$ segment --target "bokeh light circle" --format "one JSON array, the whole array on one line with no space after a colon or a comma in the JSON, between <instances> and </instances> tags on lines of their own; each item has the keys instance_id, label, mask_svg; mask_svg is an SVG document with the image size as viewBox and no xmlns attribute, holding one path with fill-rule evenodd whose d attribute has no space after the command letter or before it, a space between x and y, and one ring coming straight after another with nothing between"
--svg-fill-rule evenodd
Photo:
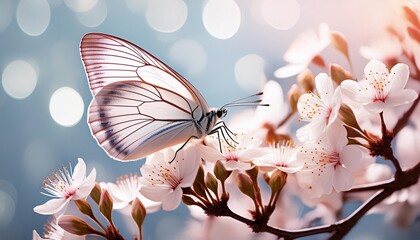
<instances>
[{"instance_id":1,"label":"bokeh light circle","mask_svg":"<svg viewBox=\"0 0 420 240\"><path fill-rule=\"evenodd\" d=\"M169 54L171 60L175 62L183 68L187 70L188 74L193 74L197 73L201 71L205 68L207 61L207 56L203 46L198 42L194 40L190 39L183 39L174 43L171 48Z\"/></svg>"},{"instance_id":2,"label":"bokeh light circle","mask_svg":"<svg viewBox=\"0 0 420 240\"><path fill-rule=\"evenodd\" d=\"M10 96L16 99L23 99L29 96L34 90L37 83L38 78L37 74L36 69L33 65L26 61L22 60L16 60L9 63L4 70L2 76L2 85L6 93Z\"/></svg>"},{"instance_id":3,"label":"bokeh light circle","mask_svg":"<svg viewBox=\"0 0 420 240\"><path fill-rule=\"evenodd\" d=\"M73 89L69 87L63 87L56 90L51 97L50 101L49 106L50 113L55 122L62 126L67 127L71 127L75 125L79 122L83 115L84 109L84 104L83 100L78 92Z\"/></svg>"},{"instance_id":4,"label":"bokeh light circle","mask_svg":"<svg viewBox=\"0 0 420 240\"><path fill-rule=\"evenodd\" d=\"M149 25L154 29L158 31L167 33L174 32L180 29L184 24L187 18L188 13L188 9L186 3L181 0L154 0L148 2L145 12L146 19Z\"/></svg>"},{"instance_id":5,"label":"bokeh light circle","mask_svg":"<svg viewBox=\"0 0 420 240\"><path fill-rule=\"evenodd\" d=\"M103 23L106 18L108 13L106 1L100 1L92 8L87 11L81 12L76 13L76 16L79 22L83 24L84 26L89 27L97 27Z\"/></svg>"},{"instance_id":6,"label":"bokeh light circle","mask_svg":"<svg viewBox=\"0 0 420 240\"><path fill-rule=\"evenodd\" d=\"M143 15L146 7L147 3L146 1L132 0L125 0L127 6L129 10L133 13L137 15Z\"/></svg>"},{"instance_id":7,"label":"bokeh light circle","mask_svg":"<svg viewBox=\"0 0 420 240\"><path fill-rule=\"evenodd\" d=\"M241 13L239 7L234 0L209 0L206 4L203 10L203 23L206 29L210 34L216 38L221 39L226 39L230 38L235 35L238 30L240 26L241 20Z\"/></svg>"},{"instance_id":8,"label":"bokeh light circle","mask_svg":"<svg viewBox=\"0 0 420 240\"><path fill-rule=\"evenodd\" d=\"M65 0L66 5L73 11L76 12L83 12L91 10L98 2L98 0Z\"/></svg>"},{"instance_id":9,"label":"bokeh light circle","mask_svg":"<svg viewBox=\"0 0 420 240\"><path fill-rule=\"evenodd\" d=\"M13 199L7 192L0 190L0 225L1 227L5 227L9 225L15 214L15 207L16 207L15 203Z\"/></svg>"},{"instance_id":10,"label":"bokeh light circle","mask_svg":"<svg viewBox=\"0 0 420 240\"><path fill-rule=\"evenodd\" d=\"M13 2L12 4L11 0L1 0L0 3L0 32L1 32L7 28L10 24L13 18Z\"/></svg>"},{"instance_id":11,"label":"bokeh light circle","mask_svg":"<svg viewBox=\"0 0 420 240\"><path fill-rule=\"evenodd\" d=\"M295 25L299 18L300 14L300 7L299 3L295 0L263 0L260 4L260 8L261 14L266 23L267 23L274 28L281 30L286 30L291 28Z\"/></svg>"},{"instance_id":12,"label":"bokeh light circle","mask_svg":"<svg viewBox=\"0 0 420 240\"><path fill-rule=\"evenodd\" d=\"M50 22L51 12L49 4L46 0L21 0L18 5L16 15L17 22L21 30L25 33L31 36L38 36L42 34L47 28Z\"/></svg>"},{"instance_id":13,"label":"bokeh light circle","mask_svg":"<svg viewBox=\"0 0 420 240\"><path fill-rule=\"evenodd\" d=\"M253 54L249 54L244 56L237 61L235 65L235 78L239 86L243 89L251 93L256 91L261 90L266 80L266 76L264 70L265 60L258 55Z\"/></svg>"}]
</instances>

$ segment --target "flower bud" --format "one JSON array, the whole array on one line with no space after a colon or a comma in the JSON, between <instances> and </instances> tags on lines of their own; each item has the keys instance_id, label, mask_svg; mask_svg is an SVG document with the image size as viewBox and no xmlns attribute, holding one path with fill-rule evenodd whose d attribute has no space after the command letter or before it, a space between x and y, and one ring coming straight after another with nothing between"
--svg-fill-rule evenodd
<instances>
[{"instance_id":1,"label":"flower bud","mask_svg":"<svg viewBox=\"0 0 420 240\"><path fill-rule=\"evenodd\" d=\"M268 182L271 189L272 193L280 192L286 183L287 177L287 173L277 170L274 170L270 177L269 182Z\"/></svg>"},{"instance_id":2,"label":"flower bud","mask_svg":"<svg viewBox=\"0 0 420 240\"><path fill-rule=\"evenodd\" d=\"M299 99L302 94L302 92L300 88L299 88L297 84L293 84L290 89L288 93L288 98L289 104L291 108L292 112L297 112L297 104Z\"/></svg>"},{"instance_id":3,"label":"flower bud","mask_svg":"<svg viewBox=\"0 0 420 240\"><path fill-rule=\"evenodd\" d=\"M252 199L255 197L254 192L253 184L251 178L244 174L240 173L238 175L238 187L242 193L243 193L248 196Z\"/></svg>"},{"instance_id":4,"label":"flower bud","mask_svg":"<svg viewBox=\"0 0 420 240\"><path fill-rule=\"evenodd\" d=\"M254 166L254 167L248 170L246 170L246 172L253 182L257 182L258 174L259 170L257 166Z\"/></svg>"},{"instance_id":5,"label":"flower bud","mask_svg":"<svg viewBox=\"0 0 420 240\"><path fill-rule=\"evenodd\" d=\"M348 105L344 104L343 103L340 107L339 112L339 117L342 122L343 120L343 123L362 132L362 130L358 123L356 118L352 110Z\"/></svg>"},{"instance_id":6,"label":"flower bud","mask_svg":"<svg viewBox=\"0 0 420 240\"><path fill-rule=\"evenodd\" d=\"M331 31L330 36L331 42L334 47L340 52L349 60L349 56L348 47L347 41L342 33L334 31Z\"/></svg>"},{"instance_id":7,"label":"flower bud","mask_svg":"<svg viewBox=\"0 0 420 240\"><path fill-rule=\"evenodd\" d=\"M415 11L408 6L404 6L402 7L403 11L404 18L414 26L418 28L420 31L420 20L417 15Z\"/></svg>"},{"instance_id":8,"label":"flower bud","mask_svg":"<svg viewBox=\"0 0 420 240\"><path fill-rule=\"evenodd\" d=\"M189 206L196 205L198 205L198 203L190 197L186 195L183 195L182 198L183 203Z\"/></svg>"},{"instance_id":9,"label":"flower bud","mask_svg":"<svg viewBox=\"0 0 420 240\"><path fill-rule=\"evenodd\" d=\"M214 193L217 195L218 195L218 183L216 179L211 173L207 173L205 181L205 183L207 187L208 188Z\"/></svg>"},{"instance_id":10,"label":"flower bud","mask_svg":"<svg viewBox=\"0 0 420 240\"><path fill-rule=\"evenodd\" d=\"M82 219L81 218L69 215L63 215L58 218L58 224L61 228L70 233L81 236L89 234L101 234L101 233L93 228L86 222Z\"/></svg>"},{"instance_id":11,"label":"flower bud","mask_svg":"<svg viewBox=\"0 0 420 240\"><path fill-rule=\"evenodd\" d=\"M81 212L86 215L92 218L94 218L94 215L91 207L89 203L84 199L78 199L80 200L75 200L74 202L78 208L80 212Z\"/></svg>"},{"instance_id":12,"label":"flower bud","mask_svg":"<svg viewBox=\"0 0 420 240\"><path fill-rule=\"evenodd\" d=\"M307 68L300 73L298 74L297 79L298 84L306 91L304 92L308 92L313 90L315 85L314 76L314 75L311 70Z\"/></svg>"},{"instance_id":13,"label":"flower bud","mask_svg":"<svg viewBox=\"0 0 420 240\"><path fill-rule=\"evenodd\" d=\"M353 79L353 76L349 73L351 72L346 71L344 68L337 64L331 64L330 67L330 74L331 78L336 84L340 85L342 81L349 79Z\"/></svg>"},{"instance_id":14,"label":"flower bud","mask_svg":"<svg viewBox=\"0 0 420 240\"><path fill-rule=\"evenodd\" d=\"M144 206L140 200L136 197L133 202L132 206L131 215L140 230L146 216L146 210Z\"/></svg>"},{"instance_id":15,"label":"flower bud","mask_svg":"<svg viewBox=\"0 0 420 240\"><path fill-rule=\"evenodd\" d=\"M107 218L110 223L112 223L112 217L113 201L108 191L107 190L103 190L101 196L101 198L99 204L99 209L102 214Z\"/></svg>"},{"instance_id":16,"label":"flower bud","mask_svg":"<svg viewBox=\"0 0 420 240\"><path fill-rule=\"evenodd\" d=\"M229 173L227 171L225 167L221 161L217 161L214 167L214 171L215 177L223 183L225 182L225 180L229 177Z\"/></svg>"},{"instance_id":17,"label":"flower bud","mask_svg":"<svg viewBox=\"0 0 420 240\"><path fill-rule=\"evenodd\" d=\"M101 192L102 192L100 185L97 183L95 183L95 185L91 191L90 196L96 203L97 204L99 204L101 196Z\"/></svg>"}]
</instances>

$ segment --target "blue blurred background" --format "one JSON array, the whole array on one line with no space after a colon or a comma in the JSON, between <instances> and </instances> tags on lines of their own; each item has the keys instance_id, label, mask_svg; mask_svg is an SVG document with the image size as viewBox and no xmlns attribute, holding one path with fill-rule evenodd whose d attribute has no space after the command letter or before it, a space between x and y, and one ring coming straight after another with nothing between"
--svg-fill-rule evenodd
<instances>
[{"instance_id":1,"label":"blue blurred background","mask_svg":"<svg viewBox=\"0 0 420 240\"><path fill-rule=\"evenodd\" d=\"M34 228L40 233L47 217L33 213L33 207L49 199L40 194L43 179L62 166L81 157L86 161L89 173L93 167L97 169L97 181L114 181L117 176L138 171L142 162L122 163L111 160L96 143L89 131L86 121L86 109L92 98L79 54L79 42L83 35L89 32L103 32L124 38L144 48L171 66L188 79L200 90L210 105L216 107L235 99L260 90L263 82L274 78L273 72L285 63L281 57L300 32L307 29L317 29L320 22L325 22L334 30L341 31L348 39L356 73L360 75L366 62L358 53L359 46L383 35L385 25L398 14L398 1L329 0L309 1L300 0L226 1L139 0L0 0L0 69L2 76L0 95L0 239L30 239ZM349 239L377 239L414 238L420 234L418 220L410 229L399 230L384 223L382 216L369 216L364 218L350 234ZM184 206L172 213L160 212L148 216L145 227L145 239L177 239L177 234L185 224L188 214ZM335 52L328 50L323 54L327 60L345 64L345 59ZM286 91L293 80L278 80Z\"/></svg>"}]
</instances>

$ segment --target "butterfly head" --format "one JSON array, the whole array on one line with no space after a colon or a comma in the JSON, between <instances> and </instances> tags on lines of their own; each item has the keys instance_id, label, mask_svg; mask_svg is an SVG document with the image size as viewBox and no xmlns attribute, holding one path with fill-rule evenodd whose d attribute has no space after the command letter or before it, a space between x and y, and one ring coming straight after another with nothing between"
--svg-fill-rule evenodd
<instances>
[{"instance_id":1,"label":"butterfly head","mask_svg":"<svg viewBox=\"0 0 420 240\"><path fill-rule=\"evenodd\" d=\"M216 114L217 118L224 118L227 114L227 109L223 108L219 109L217 109Z\"/></svg>"}]
</instances>

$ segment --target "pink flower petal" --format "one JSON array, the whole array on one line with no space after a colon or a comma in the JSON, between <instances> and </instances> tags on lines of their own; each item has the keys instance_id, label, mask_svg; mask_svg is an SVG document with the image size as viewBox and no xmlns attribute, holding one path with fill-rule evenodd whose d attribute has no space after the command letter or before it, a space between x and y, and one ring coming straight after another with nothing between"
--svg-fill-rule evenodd
<instances>
[{"instance_id":1,"label":"pink flower petal","mask_svg":"<svg viewBox=\"0 0 420 240\"><path fill-rule=\"evenodd\" d=\"M193 145L193 146L187 148L182 151L179 152L180 156L178 157L182 157L182 159L177 157L175 161L179 161L178 162L179 179L182 179L180 186L183 187L187 187L191 186L195 179L200 163L201 159L200 158L198 146Z\"/></svg>"},{"instance_id":2,"label":"pink flower petal","mask_svg":"<svg viewBox=\"0 0 420 240\"><path fill-rule=\"evenodd\" d=\"M315 82L317 91L320 98L325 104L330 105L331 105L331 101L333 93L334 92L332 80L328 77L328 75L324 73L319 73L315 78Z\"/></svg>"},{"instance_id":3,"label":"pink flower petal","mask_svg":"<svg viewBox=\"0 0 420 240\"><path fill-rule=\"evenodd\" d=\"M58 198L60 199L52 199L41 205L37 206L34 208L34 212L44 215L50 215L55 214L59 212L66 207L70 200L68 199L62 198Z\"/></svg>"},{"instance_id":4,"label":"pink flower petal","mask_svg":"<svg viewBox=\"0 0 420 240\"><path fill-rule=\"evenodd\" d=\"M332 147L331 151L332 150L336 152L340 152L344 146L346 146L348 142L347 138L347 134L345 129L341 122L336 121L331 124L327 129L327 135L329 143Z\"/></svg>"},{"instance_id":5,"label":"pink flower petal","mask_svg":"<svg viewBox=\"0 0 420 240\"><path fill-rule=\"evenodd\" d=\"M274 76L278 78L287 78L296 75L304 70L309 64L309 62L304 62L306 63L290 64L289 64L276 70L274 73Z\"/></svg>"},{"instance_id":6,"label":"pink flower petal","mask_svg":"<svg viewBox=\"0 0 420 240\"><path fill-rule=\"evenodd\" d=\"M389 72L385 64L378 60L374 59L373 59L365 66L364 73L365 77L368 82L372 83L376 80L384 79L388 74Z\"/></svg>"},{"instance_id":7,"label":"pink flower petal","mask_svg":"<svg viewBox=\"0 0 420 240\"><path fill-rule=\"evenodd\" d=\"M80 185L73 198L73 200L82 199L80 198L85 198L88 196L95 185L96 173L96 169L94 168L89 175L81 185Z\"/></svg>"},{"instance_id":8,"label":"pink flower petal","mask_svg":"<svg viewBox=\"0 0 420 240\"><path fill-rule=\"evenodd\" d=\"M387 97L385 102L387 106L388 107L392 107L410 103L414 101L418 96L418 95L414 90L410 89L402 89L398 91L389 92L391 93L387 96Z\"/></svg>"},{"instance_id":9,"label":"pink flower petal","mask_svg":"<svg viewBox=\"0 0 420 240\"><path fill-rule=\"evenodd\" d=\"M155 186L153 185L145 185L147 186L142 186L140 189L140 193L147 198L153 201L157 202L161 202L166 195L172 192L172 190L171 188Z\"/></svg>"},{"instance_id":10,"label":"pink flower petal","mask_svg":"<svg viewBox=\"0 0 420 240\"><path fill-rule=\"evenodd\" d=\"M409 69L407 65L405 64L399 63L394 66L391 70L389 77L390 83L391 81L391 87L390 92L398 91L399 90L404 89L407 83L409 76Z\"/></svg>"},{"instance_id":11,"label":"pink flower petal","mask_svg":"<svg viewBox=\"0 0 420 240\"><path fill-rule=\"evenodd\" d=\"M338 192L350 190L353 185L354 181L354 177L353 176L348 169L345 168L339 165L337 165L334 172L333 177L333 183L334 189Z\"/></svg>"},{"instance_id":12,"label":"pink flower petal","mask_svg":"<svg viewBox=\"0 0 420 240\"><path fill-rule=\"evenodd\" d=\"M352 172L353 172L359 169L363 166L360 162L363 156L363 154L360 146L353 145L349 145L347 146L346 146L341 150L339 154L340 158L340 163L342 164L348 169Z\"/></svg>"},{"instance_id":13,"label":"pink flower petal","mask_svg":"<svg viewBox=\"0 0 420 240\"><path fill-rule=\"evenodd\" d=\"M182 198L182 189L179 187L172 192L166 195L162 202L162 209L167 211L171 211L175 209L180 205Z\"/></svg>"},{"instance_id":14,"label":"pink flower petal","mask_svg":"<svg viewBox=\"0 0 420 240\"><path fill-rule=\"evenodd\" d=\"M78 162L73 171L72 180L73 178L73 184L78 185L83 181L86 175L86 165L82 158L78 158Z\"/></svg>"},{"instance_id":15,"label":"pink flower petal","mask_svg":"<svg viewBox=\"0 0 420 240\"><path fill-rule=\"evenodd\" d=\"M380 101L375 101L377 102L371 102L365 105L364 104L365 109L369 111L369 112L378 113L383 112L386 107L386 104L384 102Z\"/></svg>"}]
</instances>

